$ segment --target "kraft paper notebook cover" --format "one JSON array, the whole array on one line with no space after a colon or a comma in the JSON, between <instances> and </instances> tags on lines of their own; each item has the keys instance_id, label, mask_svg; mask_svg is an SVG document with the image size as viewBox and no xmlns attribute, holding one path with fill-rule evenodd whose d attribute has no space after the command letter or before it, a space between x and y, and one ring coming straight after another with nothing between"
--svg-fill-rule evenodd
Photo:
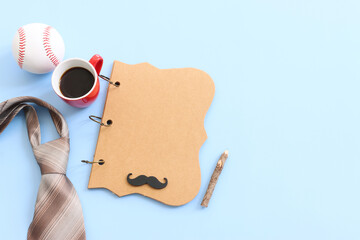
<instances>
[{"instance_id":1,"label":"kraft paper notebook cover","mask_svg":"<svg viewBox=\"0 0 360 240\"><path fill-rule=\"evenodd\" d=\"M166 204L175 206L182 205L192 200L197 194L200 188L201 178L199 159L199 151L207 137L204 127L204 120L215 93L215 86L209 75L200 70L191 68L173 69L159 69L147 63L129 65L118 61L114 61L110 82L119 82L120 86L109 85L102 118L102 122L113 121L109 127L100 126L97 145L93 161L105 160L103 165L93 163L88 188L106 188L120 197L130 194L137 193L151 198ZM155 189L147 184L140 186L133 186L128 183L127 178L131 172L131 179L141 175L156 177L163 184L167 178L167 185L162 189Z\"/></svg>"}]
</instances>

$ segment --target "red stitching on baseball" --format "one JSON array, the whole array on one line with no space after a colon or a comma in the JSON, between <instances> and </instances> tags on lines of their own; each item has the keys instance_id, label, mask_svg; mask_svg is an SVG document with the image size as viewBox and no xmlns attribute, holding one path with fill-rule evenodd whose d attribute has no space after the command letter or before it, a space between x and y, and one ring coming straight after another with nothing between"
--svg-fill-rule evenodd
<instances>
[{"instance_id":1,"label":"red stitching on baseball","mask_svg":"<svg viewBox=\"0 0 360 240\"><path fill-rule=\"evenodd\" d=\"M47 56L54 65L57 66L60 62L58 58L55 55L52 50L50 43L50 31L52 27L51 26L47 26L44 31L43 34L43 46L45 50Z\"/></svg>"},{"instance_id":2,"label":"red stitching on baseball","mask_svg":"<svg viewBox=\"0 0 360 240\"><path fill-rule=\"evenodd\" d=\"M18 30L19 38L18 54L18 58L17 60L18 64L22 69L23 65L25 54L26 41L25 32L23 28L21 26Z\"/></svg>"}]
</instances>

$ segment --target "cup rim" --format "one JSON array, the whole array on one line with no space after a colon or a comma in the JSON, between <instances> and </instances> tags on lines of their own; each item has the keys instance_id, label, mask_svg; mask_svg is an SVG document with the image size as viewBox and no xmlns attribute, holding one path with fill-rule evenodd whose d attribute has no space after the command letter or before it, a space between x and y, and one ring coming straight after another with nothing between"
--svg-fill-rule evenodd
<instances>
[{"instance_id":1,"label":"cup rim","mask_svg":"<svg viewBox=\"0 0 360 240\"><path fill-rule=\"evenodd\" d=\"M80 100L87 97L94 89L96 87L98 74L97 73L94 67L90 62L80 58L71 58L61 62L55 69L52 75L52 87L55 92L57 95L65 100L73 101ZM63 74L68 70L77 66L73 66L66 69L61 73L61 76L60 76L55 79L55 75L56 71L60 71L59 68L62 64L69 62L73 62L71 61L79 61L84 63L88 65L92 70L92 74L94 75L95 73L94 79L94 83L91 89L85 94L79 97L75 98L70 98L63 95L60 90L60 81L62 74Z\"/></svg>"}]
</instances>

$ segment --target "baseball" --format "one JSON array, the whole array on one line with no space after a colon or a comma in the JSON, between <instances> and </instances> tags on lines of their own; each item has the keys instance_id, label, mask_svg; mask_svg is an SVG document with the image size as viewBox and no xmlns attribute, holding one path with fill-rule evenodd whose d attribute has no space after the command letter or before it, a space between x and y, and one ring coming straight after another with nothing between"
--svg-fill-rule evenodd
<instances>
[{"instance_id":1,"label":"baseball","mask_svg":"<svg viewBox=\"0 0 360 240\"><path fill-rule=\"evenodd\" d=\"M29 72L39 74L47 73L53 70L63 59L65 51L65 48L63 40L57 30L48 25L40 23L32 23L20 27L14 37L12 45L12 52L15 59L20 67L21 68Z\"/></svg>"}]
</instances>

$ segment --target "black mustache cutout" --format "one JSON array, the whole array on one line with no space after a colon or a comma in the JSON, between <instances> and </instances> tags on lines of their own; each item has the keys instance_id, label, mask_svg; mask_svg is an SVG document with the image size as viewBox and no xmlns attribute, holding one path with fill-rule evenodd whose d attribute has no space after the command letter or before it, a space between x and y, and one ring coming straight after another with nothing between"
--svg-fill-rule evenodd
<instances>
[{"instance_id":1,"label":"black mustache cutout","mask_svg":"<svg viewBox=\"0 0 360 240\"><path fill-rule=\"evenodd\" d=\"M141 175L133 179L130 179L130 177L132 174L133 173L129 173L127 177L127 181L130 185L135 186L141 186L145 184L147 184L153 188L158 189L162 189L166 187L168 183L168 182L167 178L164 178L165 182L166 183L161 183L156 177L152 176L146 177L148 176L142 175Z\"/></svg>"}]
</instances>

